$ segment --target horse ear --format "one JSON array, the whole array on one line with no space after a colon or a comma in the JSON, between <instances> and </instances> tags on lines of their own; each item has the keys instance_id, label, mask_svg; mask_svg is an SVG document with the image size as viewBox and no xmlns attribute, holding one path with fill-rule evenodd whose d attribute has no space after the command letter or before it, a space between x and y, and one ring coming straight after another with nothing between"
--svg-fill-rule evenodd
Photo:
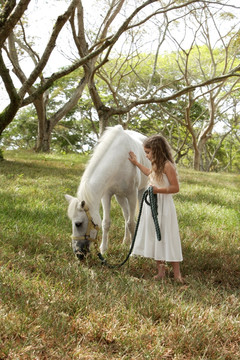
<instances>
[{"instance_id":1,"label":"horse ear","mask_svg":"<svg viewBox=\"0 0 240 360\"><path fill-rule=\"evenodd\" d=\"M81 207L84 208L85 204L85 203L84 199L81 203Z\"/></svg>"},{"instance_id":2,"label":"horse ear","mask_svg":"<svg viewBox=\"0 0 240 360\"><path fill-rule=\"evenodd\" d=\"M65 195L65 199L70 203L73 198L73 196L66 194Z\"/></svg>"}]
</instances>

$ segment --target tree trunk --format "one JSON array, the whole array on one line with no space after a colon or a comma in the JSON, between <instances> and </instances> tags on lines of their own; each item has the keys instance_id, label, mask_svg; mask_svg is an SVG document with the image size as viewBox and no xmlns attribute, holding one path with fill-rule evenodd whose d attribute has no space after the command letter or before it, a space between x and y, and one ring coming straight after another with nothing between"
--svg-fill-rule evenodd
<instances>
[{"instance_id":1,"label":"tree trunk","mask_svg":"<svg viewBox=\"0 0 240 360\"><path fill-rule=\"evenodd\" d=\"M20 96L18 94L16 90L12 80L10 76L10 72L3 60L2 53L0 50L0 75L3 80L4 83L7 91L9 95L10 101L9 105L0 113L0 136L4 130L11 122L16 114L18 110L21 105L22 100Z\"/></svg>"},{"instance_id":2,"label":"tree trunk","mask_svg":"<svg viewBox=\"0 0 240 360\"><path fill-rule=\"evenodd\" d=\"M11 122L16 114L20 106L21 102L21 100L17 101L18 100L11 102L11 104L6 107L0 114L0 136L5 129Z\"/></svg>"},{"instance_id":3,"label":"tree trunk","mask_svg":"<svg viewBox=\"0 0 240 360\"><path fill-rule=\"evenodd\" d=\"M204 150L205 145L207 141L207 137L203 137L205 138L200 138L199 142L198 143L199 159L199 169L197 170L201 171L205 170L203 168L203 159L202 155Z\"/></svg>"},{"instance_id":4,"label":"tree trunk","mask_svg":"<svg viewBox=\"0 0 240 360\"><path fill-rule=\"evenodd\" d=\"M50 152L51 138L51 130L50 121L46 119L47 120L43 122L41 129L39 128L37 141L36 148L36 152Z\"/></svg>"},{"instance_id":5,"label":"tree trunk","mask_svg":"<svg viewBox=\"0 0 240 360\"><path fill-rule=\"evenodd\" d=\"M198 147L195 147L194 150L194 170L200 171L200 162L201 158L200 153Z\"/></svg>"},{"instance_id":6,"label":"tree trunk","mask_svg":"<svg viewBox=\"0 0 240 360\"><path fill-rule=\"evenodd\" d=\"M109 124L109 117L108 110L110 109L104 109L106 110L102 110L98 111L99 121L99 135L101 136L105 130L106 128Z\"/></svg>"},{"instance_id":7,"label":"tree trunk","mask_svg":"<svg viewBox=\"0 0 240 360\"><path fill-rule=\"evenodd\" d=\"M40 95L38 99L34 101L34 105L37 113L38 121L38 132L35 150L38 152L50 152L51 132L52 128L51 123L47 118L47 114L46 110L48 99L48 95L49 94L45 93L41 95Z\"/></svg>"}]
</instances>

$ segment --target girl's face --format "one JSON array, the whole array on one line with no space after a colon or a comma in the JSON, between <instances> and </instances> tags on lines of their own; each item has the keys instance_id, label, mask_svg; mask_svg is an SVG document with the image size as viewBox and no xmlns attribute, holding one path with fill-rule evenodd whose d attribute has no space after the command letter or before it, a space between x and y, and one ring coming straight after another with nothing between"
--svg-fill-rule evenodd
<instances>
[{"instance_id":1,"label":"girl's face","mask_svg":"<svg viewBox=\"0 0 240 360\"><path fill-rule=\"evenodd\" d=\"M152 150L149 148L144 147L144 149L147 159L149 159L151 162L153 158L152 154Z\"/></svg>"}]
</instances>

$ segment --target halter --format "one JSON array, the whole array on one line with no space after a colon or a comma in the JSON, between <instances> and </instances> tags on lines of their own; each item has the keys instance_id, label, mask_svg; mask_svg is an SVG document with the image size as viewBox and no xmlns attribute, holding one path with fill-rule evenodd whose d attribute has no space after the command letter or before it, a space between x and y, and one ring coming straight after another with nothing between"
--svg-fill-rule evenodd
<instances>
[{"instance_id":1,"label":"halter","mask_svg":"<svg viewBox=\"0 0 240 360\"><path fill-rule=\"evenodd\" d=\"M88 225L87 230L85 235L79 236L72 236L72 240L78 241L81 240L87 240L95 242L97 242L97 235L95 239L90 237L90 233L92 229L97 230L97 232L98 234L99 227L98 225L94 223L89 211L89 209L84 203L83 209L85 212L87 216L88 220Z\"/></svg>"}]
</instances>

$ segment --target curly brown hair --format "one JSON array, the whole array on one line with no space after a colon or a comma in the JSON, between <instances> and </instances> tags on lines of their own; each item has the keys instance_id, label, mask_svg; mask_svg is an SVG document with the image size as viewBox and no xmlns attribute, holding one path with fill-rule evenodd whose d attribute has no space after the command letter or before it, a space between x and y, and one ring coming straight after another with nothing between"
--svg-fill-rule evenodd
<instances>
[{"instance_id":1,"label":"curly brown hair","mask_svg":"<svg viewBox=\"0 0 240 360\"><path fill-rule=\"evenodd\" d=\"M166 139L163 136L159 135L153 135L145 140L143 144L144 148L150 149L152 152L152 168L158 178L162 178L164 168L166 161L170 161L171 163L175 165L170 146Z\"/></svg>"}]
</instances>

